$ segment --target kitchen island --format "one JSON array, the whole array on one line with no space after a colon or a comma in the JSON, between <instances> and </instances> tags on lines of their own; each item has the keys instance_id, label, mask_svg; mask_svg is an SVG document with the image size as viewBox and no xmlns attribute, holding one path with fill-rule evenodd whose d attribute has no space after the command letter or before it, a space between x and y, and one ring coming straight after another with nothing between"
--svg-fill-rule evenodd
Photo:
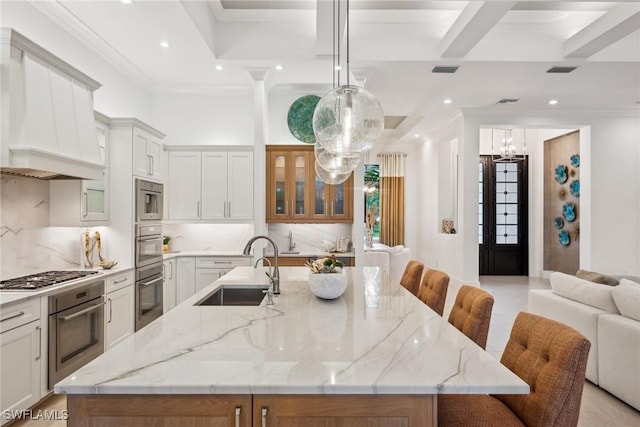
<instances>
[{"instance_id":1,"label":"kitchen island","mask_svg":"<svg viewBox=\"0 0 640 427\"><path fill-rule=\"evenodd\" d=\"M264 283L264 268L239 267L56 385L55 393L68 393L69 427L92 425L146 425L283 426L288 425L323 426L330 422L383 426L431 426L437 424L436 395L444 393L529 393L529 386L398 284L382 277L377 267L346 268L349 282L345 295L333 301L318 300L308 289L308 269L301 267L281 268L281 293L269 307L264 300L258 307L193 306L219 286L239 286Z\"/></svg>"}]
</instances>

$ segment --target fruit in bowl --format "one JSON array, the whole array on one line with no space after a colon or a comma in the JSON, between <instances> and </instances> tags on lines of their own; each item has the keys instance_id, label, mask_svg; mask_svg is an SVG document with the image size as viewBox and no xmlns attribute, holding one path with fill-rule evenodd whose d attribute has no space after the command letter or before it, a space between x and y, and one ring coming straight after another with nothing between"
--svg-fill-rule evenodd
<instances>
[{"instance_id":1,"label":"fruit in bowl","mask_svg":"<svg viewBox=\"0 0 640 427\"><path fill-rule=\"evenodd\" d=\"M118 261L114 260L102 260L98 262L98 266L99 266L105 270L110 269L116 265L117 265Z\"/></svg>"}]
</instances>

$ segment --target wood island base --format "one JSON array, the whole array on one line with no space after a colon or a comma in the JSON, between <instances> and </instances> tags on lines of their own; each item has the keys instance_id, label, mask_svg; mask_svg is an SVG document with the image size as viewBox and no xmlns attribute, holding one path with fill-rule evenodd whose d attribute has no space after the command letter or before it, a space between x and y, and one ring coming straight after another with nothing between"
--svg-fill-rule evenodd
<instances>
[{"instance_id":1,"label":"wood island base","mask_svg":"<svg viewBox=\"0 0 640 427\"><path fill-rule=\"evenodd\" d=\"M69 414L68 427L127 427L132 426L179 427L292 427L296 426L313 427L370 427L437 427L437 398L433 395L213 395L93 395L68 394L67 399Z\"/></svg>"}]
</instances>

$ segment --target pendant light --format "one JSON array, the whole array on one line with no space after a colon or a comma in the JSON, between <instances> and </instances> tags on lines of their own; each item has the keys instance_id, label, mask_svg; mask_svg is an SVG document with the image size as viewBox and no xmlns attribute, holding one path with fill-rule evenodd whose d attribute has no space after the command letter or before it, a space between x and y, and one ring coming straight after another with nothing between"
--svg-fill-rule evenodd
<instances>
[{"instance_id":1,"label":"pendant light","mask_svg":"<svg viewBox=\"0 0 640 427\"><path fill-rule=\"evenodd\" d=\"M344 182L348 179L352 172L352 169L344 173L340 173L333 171L329 171L325 169L319 164L318 159L315 162L315 171L317 176L322 181L327 184L334 185L340 184Z\"/></svg>"},{"instance_id":2,"label":"pendant light","mask_svg":"<svg viewBox=\"0 0 640 427\"><path fill-rule=\"evenodd\" d=\"M361 162L361 156L353 157L347 157L327 152L321 144L315 144L314 149L315 158L319 165L326 171L341 174L353 171Z\"/></svg>"},{"instance_id":3,"label":"pendant light","mask_svg":"<svg viewBox=\"0 0 640 427\"><path fill-rule=\"evenodd\" d=\"M345 158L358 158L366 151L372 148L381 137L384 126L384 119L382 107L375 97L363 88L350 84L349 53L349 0L347 0L346 23L347 30L346 41L347 50L346 61L347 85L340 85L340 73L338 69L338 86L334 88L319 101L313 114L313 130L318 144L322 146L326 152ZM336 0L334 0L334 54L337 45L338 53L338 65L340 65L340 39L338 35L336 43L335 20ZM338 20L340 15L339 6L339 0L338 1Z\"/></svg>"}]
</instances>

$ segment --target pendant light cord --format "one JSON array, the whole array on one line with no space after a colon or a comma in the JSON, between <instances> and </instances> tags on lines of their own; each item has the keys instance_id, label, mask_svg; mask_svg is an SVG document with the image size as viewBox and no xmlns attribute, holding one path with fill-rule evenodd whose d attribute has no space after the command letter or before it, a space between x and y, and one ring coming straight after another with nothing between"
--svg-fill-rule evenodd
<instances>
[{"instance_id":1,"label":"pendant light cord","mask_svg":"<svg viewBox=\"0 0 640 427\"><path fill-rule=\"evenodd\" d=\"M337 13L338 19L338 23L336 31L337 39L336 43L337 45L337 60L338 64L337 77L337 85L340 86L341 80L341 38L339 32L340 32L341 2L343 0L337 0L338 2L337 10L338 14Z\"/></svg>"},{"instance_id":2,"label":"pendant light cord","mask_svg":"<svg viewBox=\"0 0 640 427\"><path fill-rule=\"evenodd\" d=\"M335 54L336 48L335 42L336 38L336 0L333 0L333 6L332 29L332 88L335 89L336 87L336 58Z\"/></svg>"},{"instance_id":3,"label":"pendant light cord","mask_svg":"<svg viewBox=\"0 0 640 427\"><path fill-rule=\"evenodd\" d=\"M350 83L350 75L349 58L349 54L350 22L350 0L347 0L346 3L347 7L346 14L346 39L347 37L346 44L346 62L347 82L347 87Z\"/></svg>"}]
</instances>

